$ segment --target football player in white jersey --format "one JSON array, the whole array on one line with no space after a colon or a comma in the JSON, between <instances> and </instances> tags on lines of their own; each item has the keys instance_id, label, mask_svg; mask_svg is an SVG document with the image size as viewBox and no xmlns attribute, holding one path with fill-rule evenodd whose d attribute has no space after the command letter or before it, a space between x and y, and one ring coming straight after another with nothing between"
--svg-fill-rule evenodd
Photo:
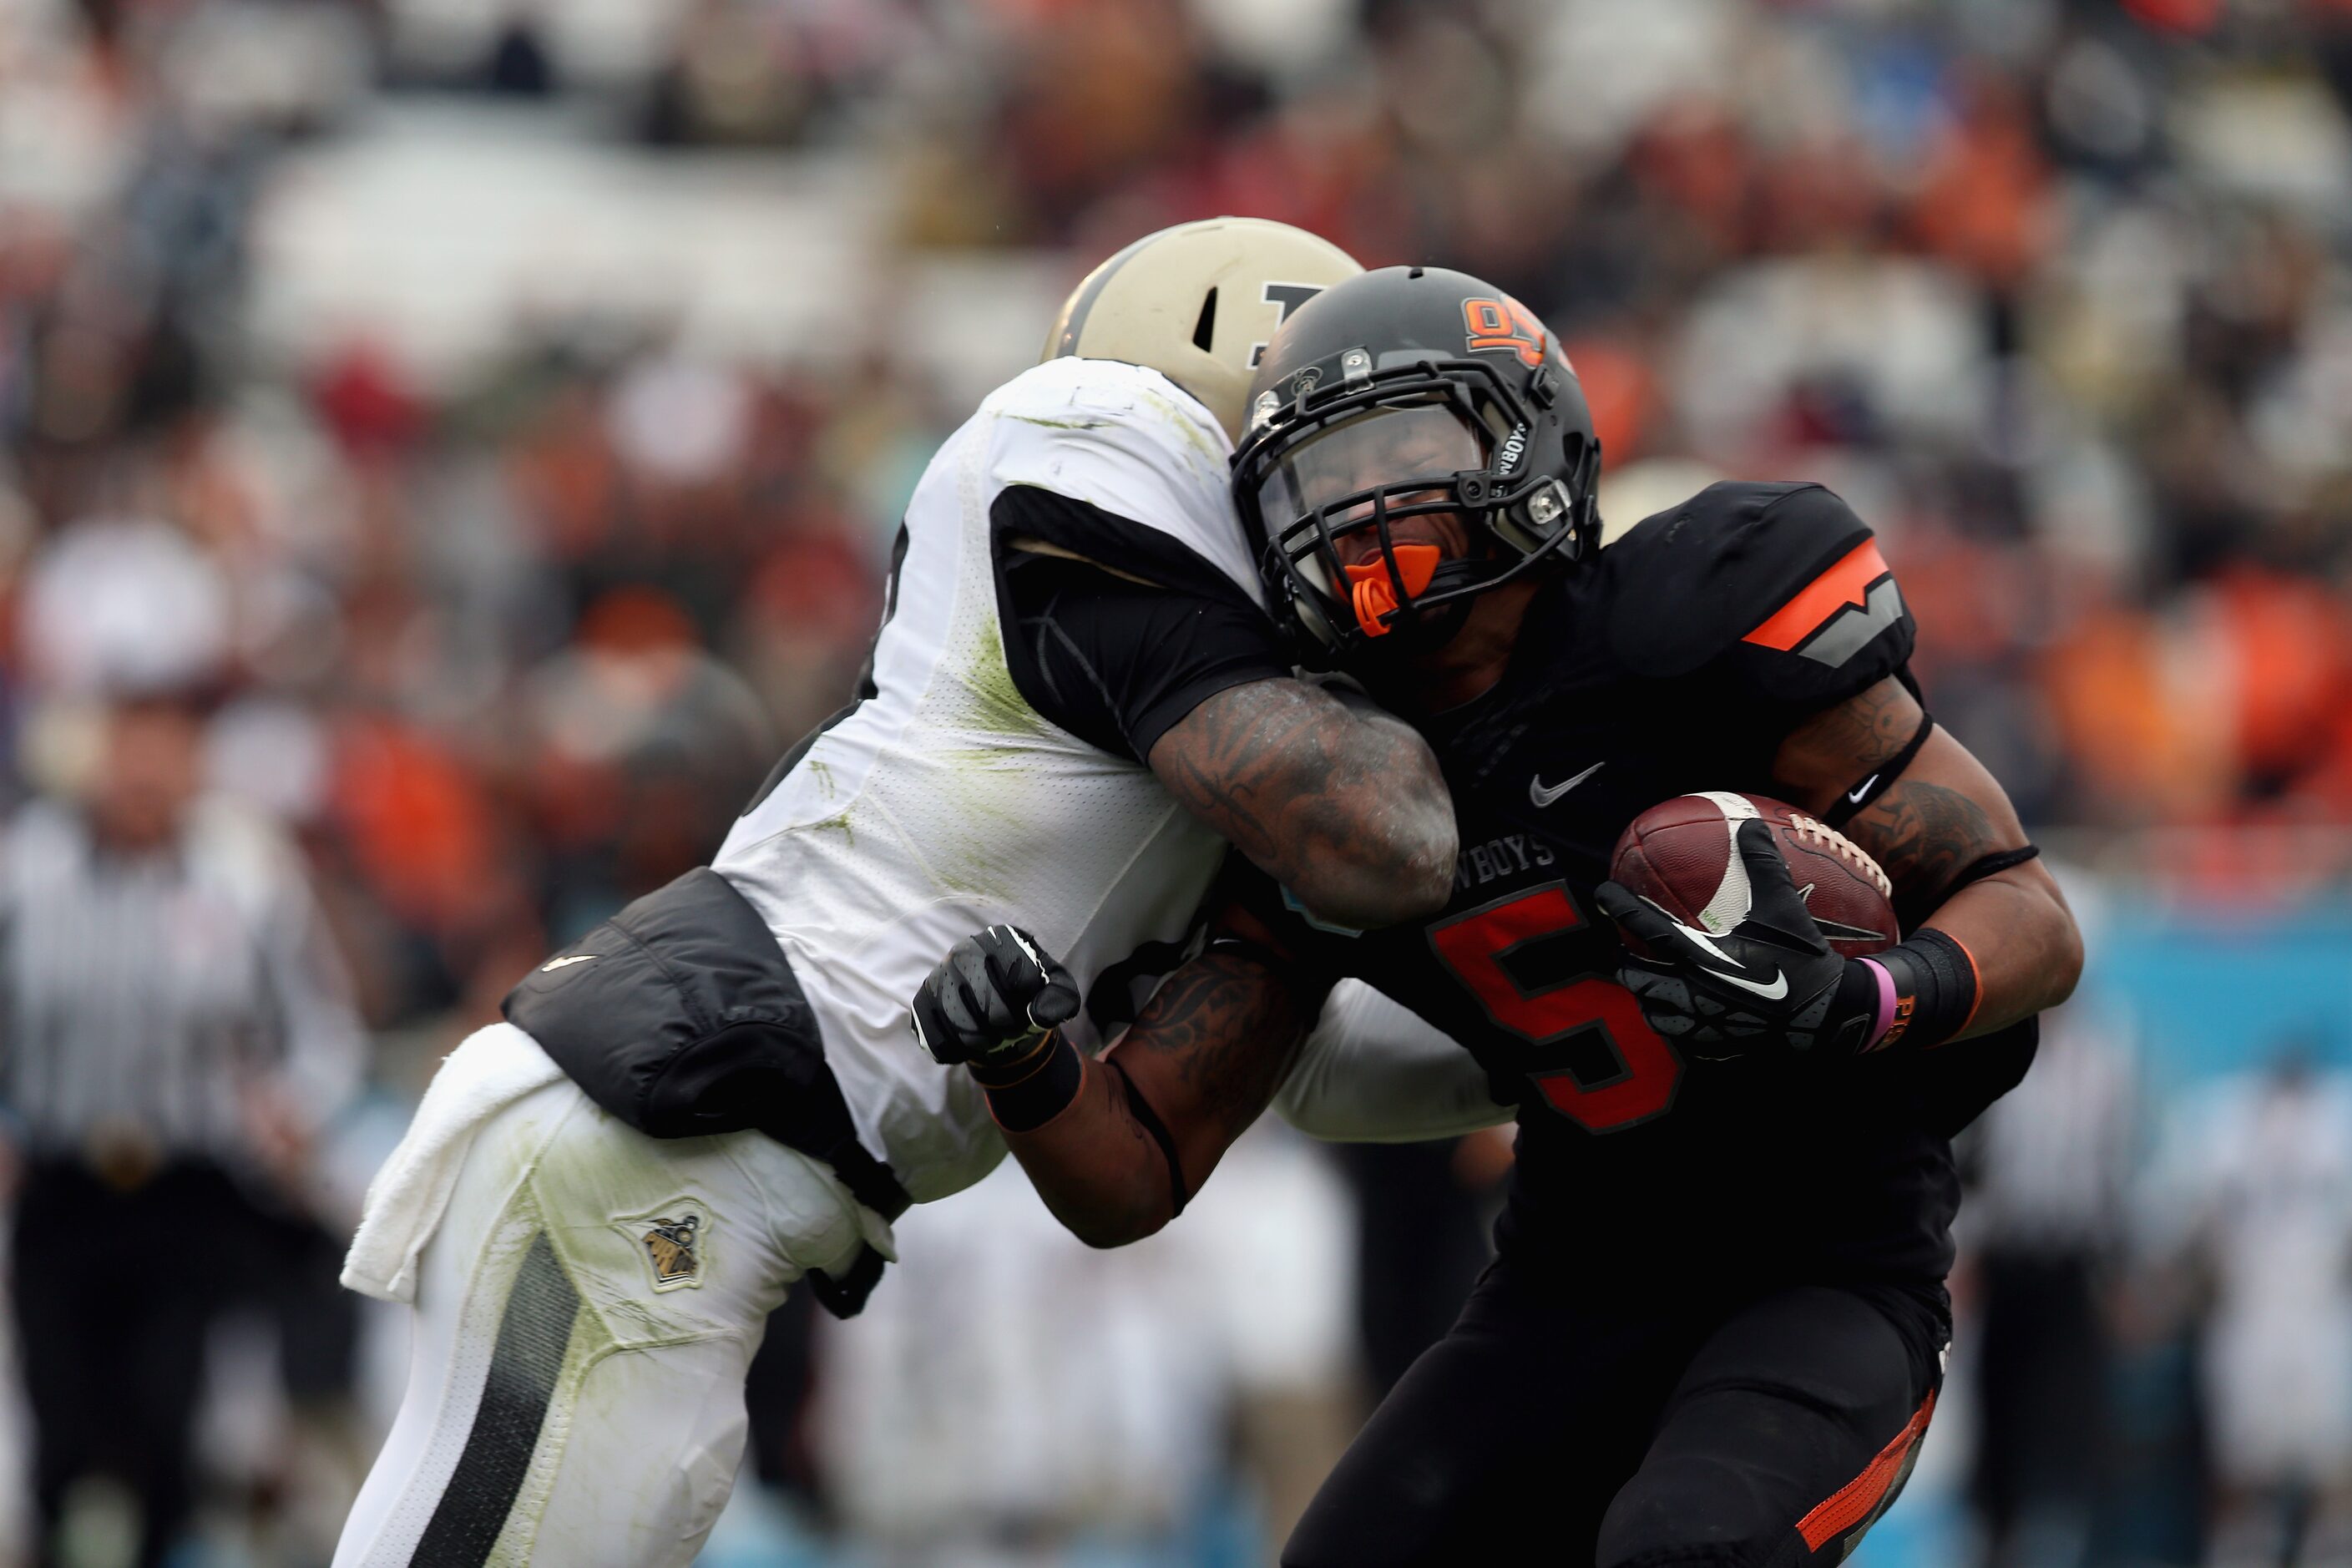
<instances>
[{"instance_id":1,"label":"football player in white jersey","mask_svg":"<svg viewBox=\"0 0 2352 1568\"><path fill-rule=\"evenodd\" d=\"M1040 363L995 391L931 460L899 531L883 626L857 700L784 760L709 867L642 900L534 971L445 1065L374 1188L343 1277L353 1289L415 1305L416 1344L406 1398L344 1531L337 1568L415 1563L660 1564L689 1562L732 1484L745 1433L741 1382L768 1312L802 1279L835 1312L855 1311L892 1253L891 1218L977 1181L1004 1152L980 1084L922 1059L906 1004L939 954L978 926L1026 927L1075 976L1066 1035L1093 1045L1179 960L1228 841L1328 920L1365 927L1426 914L1449 896L1456 847L1451 805L1427 745L1399 722L1295 679L1227 494L1227 468L1255 353L1288 309L1359 267L1316 237L1263 220L1217 219L1148 236L1096 269L1066 304ZM1324 1130L1350 1131L1342 1088Z\"/></svg>"}]
</instances>

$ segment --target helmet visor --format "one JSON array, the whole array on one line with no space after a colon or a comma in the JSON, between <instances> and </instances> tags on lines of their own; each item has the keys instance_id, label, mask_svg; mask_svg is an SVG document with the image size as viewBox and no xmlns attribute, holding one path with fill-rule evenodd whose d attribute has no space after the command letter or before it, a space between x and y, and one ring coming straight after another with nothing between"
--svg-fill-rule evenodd
<instances>
[{"instance_id":1,"label":"helmet visor","mask_svg":"<svg viewBox=\"0 0 2352 1568\"><path fill-rule=\"evenodd\" d=\"M1376 406L1285 447L1270 465L1257 489L1261 514L1277 526L1382 488L1413 489L1423 480L1432 488L1447 483L1460 471L1483 468L1486 460L1485 437L1447 402L1435 401ZM1339 515L1328 520L1335 529L1354 519ZM1368 513L1369 500L1358 502Z\"/></svg>"}]
</instances>

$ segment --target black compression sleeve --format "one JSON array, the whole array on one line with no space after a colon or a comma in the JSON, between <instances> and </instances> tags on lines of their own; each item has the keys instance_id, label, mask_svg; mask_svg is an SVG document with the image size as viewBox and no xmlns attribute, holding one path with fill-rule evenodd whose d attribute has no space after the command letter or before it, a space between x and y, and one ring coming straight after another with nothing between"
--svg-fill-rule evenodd
<instances>
[{"instance_id":1,"label":"black compression sleeve","mask_svg":"<svg viewBox=\"0 0 2352 1568\"><path fill-rule=\"evenodd\" d=\"M1006 629L1005 660L1018 691L1040 714L1096 746L1140 763L1165 732L1210 696L1234 686L1292 674L1291 659L1273 622L1223 574L1162 537L1151 546L1151 555L1119 554L1114 526L1141 535L1151 531L1097 513L1104 535L1091 542L1088 562L1018 549L1012 542L1051 520L1066 535L1074 502L1018 486L1000 499L996 516L1000 609ZM1093 563L1096 560L1127 572L1131 565L1149 569L1158 580L1140 584ZM1169 552L1183 553L1191 566L1180 571Z\"/></svg>"}]
</instances>

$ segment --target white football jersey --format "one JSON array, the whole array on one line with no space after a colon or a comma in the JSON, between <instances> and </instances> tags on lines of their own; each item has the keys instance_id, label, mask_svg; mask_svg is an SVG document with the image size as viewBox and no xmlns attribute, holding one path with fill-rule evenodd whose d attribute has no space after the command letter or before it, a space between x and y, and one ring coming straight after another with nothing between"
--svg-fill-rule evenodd
<instances>
[{"instance_id":1,"label":"white football jersey","mask_svg":"<svg viewBox=\"0 0 2352 1568\"><path fill-rule=\"evenodd\" d=\"M1176 803L1146 767L1092 746L1042 717L1018 692L1005 659L991 542L991 505L1008 486L1034 485L1167 534L1265 603L1226 487L1231 442L1205 408L1157 372L1120 363L1061 357L1031 369L993 393L933 458L908 504L906 549L874 658L870 696L822 732L784 777L735 825L714 864L764 916L806 993L860 1136L920 1202L944 1197L985 1175L1004 1152L982 1096L967 1073L935 1065L911 1037L908 1005L923 979L956 941L992 922L1013 922L1034 933L1089 994L1097 977L1149 943L1181 942L1221 861L1222 839ZM1083 1013L1068 1032L1084 1049L1098 1045Z\"/></svg>"}]
</instances>

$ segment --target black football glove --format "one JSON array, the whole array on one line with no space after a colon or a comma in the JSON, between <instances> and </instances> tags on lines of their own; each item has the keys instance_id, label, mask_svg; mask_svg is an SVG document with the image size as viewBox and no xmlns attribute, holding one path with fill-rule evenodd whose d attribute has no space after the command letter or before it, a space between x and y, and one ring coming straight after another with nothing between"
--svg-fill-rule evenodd
<instances>
[{"instance_id":1,"label":"black football glove","mask_svg":"<svg viewBox=\"0 0 2352 1568\"><path fill-rule=\"evenodd\" d=\"M1007 925L993 925L958 942L924 981L912 1002L912 1031L928 1054L941 1064L971 1063L985 1066L1016 1061L1035 1049L1045 1031L1076 1015L1080 1003L1077 987L1066 970L1024 931Z\"/></svg>"},{"instance_id":2,"label":"black football glove","mask_svg":"<svg viewBox=\"0 0 2352 1568\"><path fill-rule=\"evenodd\" d=\"M1832 950L1799 894L1768 824L1754 819L1739 825L1735 840L1751 888L1748 915L1720 937L1683 922L1612 880L1596 889L1599 905L1622 931L1629 947L1618 978L1636 996L1650 1026L1698 1059L1719 1060L1775 1049L1834 1056L1863 1050L1876 1020L1878 978Z\"/></svg>"}]
</instances>

